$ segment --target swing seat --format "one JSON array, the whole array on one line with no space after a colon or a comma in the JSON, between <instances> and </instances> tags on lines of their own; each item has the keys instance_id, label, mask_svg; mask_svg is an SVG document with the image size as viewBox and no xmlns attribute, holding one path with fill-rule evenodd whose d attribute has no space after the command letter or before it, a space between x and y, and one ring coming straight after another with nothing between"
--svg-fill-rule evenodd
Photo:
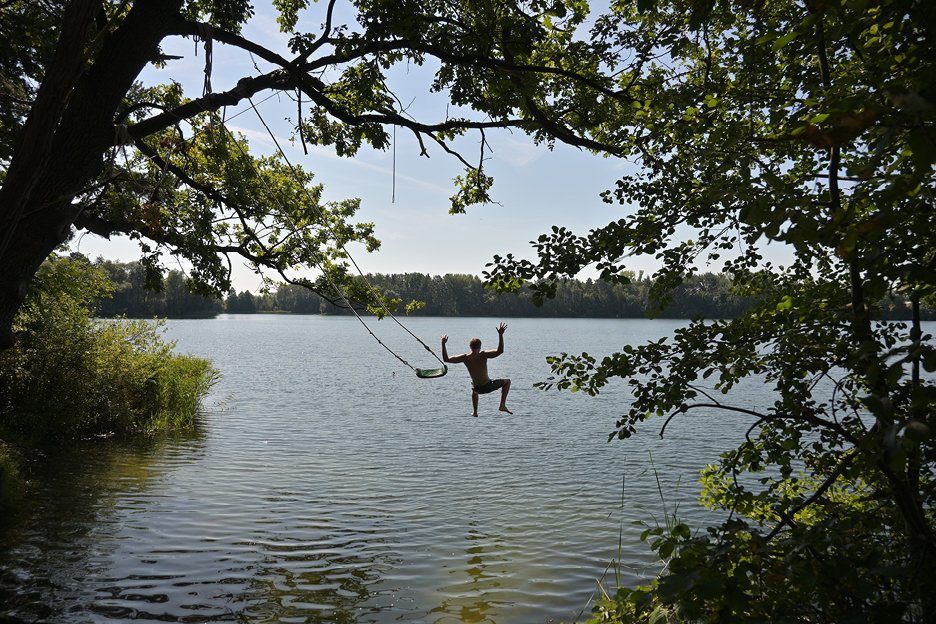
<instances>
[{"instance_id":1,"label":"swing seat","mask_svg":"<svg viewBox=\"0 0 936 624\"><path fill-rule=\"evenodd\" d=\"M441 368L435 368L427 369L417 368L416 373L417 377L422 378L435 378L444 376L447 372L447 368L444 364Z\"/></svg>"}]
</instances>

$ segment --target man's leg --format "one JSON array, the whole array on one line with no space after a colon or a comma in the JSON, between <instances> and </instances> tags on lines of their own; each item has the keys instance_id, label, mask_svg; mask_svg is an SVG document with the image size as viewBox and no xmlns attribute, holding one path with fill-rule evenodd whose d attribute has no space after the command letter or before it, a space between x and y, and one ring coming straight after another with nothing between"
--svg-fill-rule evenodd
<instances>
[{"instance_id":1,"label":"man's leg","mask_svg":"<svg viewBox=\"0 0 936 624\"><path fill-rule=\"evenodd\" d=\"M501 399L499 409L501 411L507 412L509 414L513 414L506 406L506 401L507 395L509 391L510 385L510 379L506 379L501 391Z\"/></svg>"},{"instance_id":2,"label":"man's leg","mask_svg":"<svg viewBox=\"0 0 936 624\"><path fill-rule=\"evenodd\" d=\"M477 417L478 415L478 409L479 397L478 392L472 391L472 401L473 409L472 416Z\"/></svg>"}]
</instances>

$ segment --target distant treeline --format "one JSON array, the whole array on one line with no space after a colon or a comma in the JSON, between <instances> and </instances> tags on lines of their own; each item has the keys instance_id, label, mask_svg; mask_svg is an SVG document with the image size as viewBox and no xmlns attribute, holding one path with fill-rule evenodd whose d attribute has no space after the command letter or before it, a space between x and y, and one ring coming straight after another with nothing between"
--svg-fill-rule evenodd
<instances>
[{"instance_id":1,"label":"distant treeline","mask_svg":"<svg viewBox=\"0 0 936 624\"><path fill-rule=\"evenodd\" d=\"M381 274L367 276L368 281L384 295L400 299L405 304L413 300L424 302L424 306L410 315L445 316L549 317L640 318L647 317L649 307L648 294L652 281L642 275L633 276L630 284L611 284L598 280L565 280L560 283L554 299L548 299L539 307L535 306L526 292L499 295L484 287L480 277L468 275L431 276L416 273L387 275ZM677 292L672 303L661 316L669 318L691 318L697 315L713 318L724 318L736 316L751 305L750 300L730 295L730 280L723 275L705 274L691 278Z\"/></svg>"},{"instance_id":2,"label":"distant treeline","mask_svg":"<svg viewBox=\"0 0 936 624\"><path fill-rule=\"evenodd\" d=\"M152 279L154 288L147 288L147 277L145 268L138 262L123 263L108 261L99 258L93 262L94 266L101 268L109 277L113 285L112 296L108 298L101 298L97 303L95 313L106 318L121 316L132 318L170 317L177 318L195 318L212 317L224 312L224 306L222 301L207 298L189 292L184 274L180 271L171 271L162 279Z\"/></svg>"},{"instance_id":3,"label":"distant treeline","mask_svg":"<svg viewBox=\"0 0 936 624\"><path fill-rule=\"evenodd\" d=\"M631 283L612 285L599 280L565 280L558 286L555 298L546 300L541 307L536 307L524 293L498 295L484 287L478 276L455 274L433 276L417 273L367 275L366 279L385 296L400 299L404 305L414 300L425 303L410 316L577 317L586 318L645 318L649 311L648 293L653 281L641 274L632 276ZM138 262L119 263L98 259L94 264L104 269L114 283L113 298L99 301L98 314L104 317L125 316L134 318L163 317L210 317L222 313L249 314L256 313L351 314L348 310L333 305L318 295L298 286L284 285L269 293L232 292L222 301L206 299L188 292L183 273L170 270L157 291L147 289L145 270ZM731 281L725 275L706 273L690 277L675 291L672 302L658 317L667 318L733 318L751 307L753 301L731 294ZM883 306L885 318L909 318L909 308L898 298ZM936 318L933 310L927 309L923 318Z\"/></svg>"}]
</instances>

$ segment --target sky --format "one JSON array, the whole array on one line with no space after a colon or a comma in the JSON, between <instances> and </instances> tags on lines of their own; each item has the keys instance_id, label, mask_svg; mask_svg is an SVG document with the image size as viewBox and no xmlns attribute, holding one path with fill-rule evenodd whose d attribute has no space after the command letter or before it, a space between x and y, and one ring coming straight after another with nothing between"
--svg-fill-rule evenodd
<instances>
[{"instance_id":1,"label":"sky","mask_svg":"<svg viewBox=\"0 0 936 624\"><path fill-rule=\"evenodd\" d=\"M316 174L316 182L324 184L324 200L338 200L357 197L363 201L354 221L373 222L382 246L376 253L368 254L361 245L347 248L363 273L418 273L433 275L452 273L480 275L495 254L534 259L530 242L557 224L582 235L628 214L629 207L604 203L598 194L612 188L629 164L619 159L605 158L560 144L552 152L521 133L488 131L487 173L495 178L491 194L496 204L469 207L467 214L449 215L454 177L463 174L463 165L439 148L429 145L429 157L420 156L417 142L409 131L397 130L394 150L378 151L365 147L354 158L338 158L330 147L308 146L308 154L288 139L297 114L295 102L282 93L268 99L268 92L253 99L259 111L275 133L290 162ZM164 84L174 80L182 83L187 97L200 97L204 88L205 48L188 38L164 41L163 52L183 58L169 61L164 69L148 67L139 78L145 85ZM429 94L426 72L411 66L392 72L391 86L414 116L430 123L444 118L447 104L443 96ZM242 77L273 69L229 46L215 43L212 58L211 83L213 92L227 91ZM277 149L247 101L224 111L229 129L249 137L253 154L271 154ZM122 236L109 241L89 234L73 240L72 247L93 258L129 261L141 257L136 243ZM289 58L286 37L279 32L273 11L267 2L257 2L257 14L245 27L242 34ZM325 2L312 3L300 19L300 29L317 33L324 18ZM243 266L235 264L234 289L256 291L261 281ZM479 135L461 140L468 162L477 160ZM628 269L650 273L658 266L655 259L631 259ZM596 273L587 271L579 277L591 277ZM167 263L167 268L186 268Z\"/></svg>"}]
</instances>

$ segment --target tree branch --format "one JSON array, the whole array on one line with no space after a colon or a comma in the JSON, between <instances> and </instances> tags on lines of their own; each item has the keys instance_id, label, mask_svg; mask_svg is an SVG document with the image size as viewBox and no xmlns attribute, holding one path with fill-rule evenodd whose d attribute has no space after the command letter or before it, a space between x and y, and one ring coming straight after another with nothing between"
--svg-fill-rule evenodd
<instances>
[{"instance_id":1,"label":"tree branch","mask_svg":"<svg viewBox=\"0 0 936 624\"><path fill-rule=\"evenodd\" d=\"M242 49L267 61L283 68L290 68L295 61L291 62L280 55L258 44L239 35L214 26L207 30L204 24L181 20L169 35L175 35L197 37L206 37L206 32L210 32L210 39Z\"/></svg>"},{"instance_id":2,"label":"tree branch","mask_svg":"<svg viewBox=\"0 0 936 624\"><path fill-rule=\"evenodd\" d=\"M670 422L674 418L679 414L695 408L714 408L741 413L754 416L758 418L762 421L769 417L753 410L724 405L716 402L717 403L699 403L685 406L686 410L680 409L674 410L667 418L662 427L659 433L660 438L663 438L666 428Z\"/></svg>"},{"instance_id":3,"label":"tree branch","mask_svg":"<svg viewBox=\"0 0 936 624\"><path fill-rule=\"evenodd\" d=\"M813 504L832 486L845 469L857 455L857 449L852 449L842 460L814 493L799 505L795 507L788 513L777 513L781 518L781 520L764 539L767 542L771 541L784 527L792 523L792 517L807 507Z\"/></svg>"},{"instance_id":4,"label":"tree branch","mask_svg":"<svg viewBox=\"0 0 936 624\"><path fill-rule=\"evenodd\" d=\"M758 425L771 420L791 419L792 420L801 419L812 424L835 431L851 444L858 445L860 441L838 423L827 421L805 412L801 415L763 414L754 410L716 403L698 403L685 406L686 410L681 408L673 411L667 418L658 435L662 438L668 425L678 414L686 412L690 409L703 408L713 408L750 415L759 418L748 430L748 434Z\"/></svg>"},{"instance_id":5,"label":"tree branch","mask_svg":"<svg viewBox=\"0 0 936 624\"><path fill-rule=\"evenodd\" d=\"M282 70L276 70L273 72L255 77L242 78L233 89L222 93L210 93L202 97L190 101L178 107L128 126L128 135L134 139L138 140L162 130L182 120L188 119L205 112L213 112L225 106L232 106L266 89L271 89L287 91L296 88L288 78L288 73Z\"/></svg>"}]
</instances>

